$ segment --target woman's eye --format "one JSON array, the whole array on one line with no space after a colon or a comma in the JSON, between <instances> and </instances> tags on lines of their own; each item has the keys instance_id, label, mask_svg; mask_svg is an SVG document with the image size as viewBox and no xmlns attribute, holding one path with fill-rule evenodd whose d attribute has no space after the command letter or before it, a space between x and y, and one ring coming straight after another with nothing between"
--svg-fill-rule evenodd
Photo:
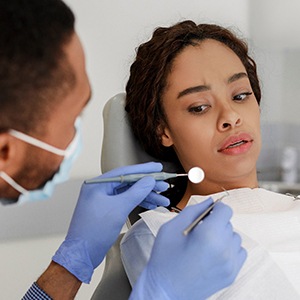
<instances>
[{"instance_id":1,"label":"woman's eye","mask_svg":"<svg viewBox=\"0 0 300 300\"><path fill-rule=\"evenodd\" d=\"M241 93L239 94L234 96L233 99L233 100L238 101L242 101L246 99L251 95L252 95L252 92L243 92L245 93Z\"/></svg>"},{"instance_id":2,"label":"woman's eye","mask_svg":"<svg viewBox=\"0 0 300 300\"><path fill-rule=\"evenodd\" d=\"M197 105L199 106L195 106L188 108L188 111L192 113L199 114L206 112L207 110L210 106L208 105Z\"/></svg>"}]
</instances>

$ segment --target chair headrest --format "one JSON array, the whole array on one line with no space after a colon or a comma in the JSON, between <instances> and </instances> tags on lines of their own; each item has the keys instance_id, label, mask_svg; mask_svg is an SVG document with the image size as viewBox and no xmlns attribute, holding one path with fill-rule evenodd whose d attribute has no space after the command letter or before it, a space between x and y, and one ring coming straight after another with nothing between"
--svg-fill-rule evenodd
<instances>
[{"instance_id":1,"label":"chair headrest","mask_svg":"<svg viewBox=\"0 0 300 300\"><path fill-rule=\"evenodd\" d=\"M147 154L142 148L134 136L125 110L125 103L126 93L120 93L109 99L105 105L103 111L104 130L102 147L101 158L101 168L103 173L115 168L122 166L147 162L152 161L158 161L158 160ZM172 163L160 161L164 166L164 171L168 172L172 172L176 171L176 166Z\"/></svg>"}]
</instances>

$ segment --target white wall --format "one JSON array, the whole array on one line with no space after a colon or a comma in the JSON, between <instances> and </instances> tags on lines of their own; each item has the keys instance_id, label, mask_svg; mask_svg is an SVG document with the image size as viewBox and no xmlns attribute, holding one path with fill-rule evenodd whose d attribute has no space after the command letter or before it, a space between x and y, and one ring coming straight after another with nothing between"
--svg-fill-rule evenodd
<instances>
[{"instance_id":1,"label":"white wall","mask_svg":"<svg viewBox=\"0 0 300 300\"><path fill-rule=\"evenodd\" d=\"M253 0L249 2L249 25L250 33L255 48L258 55L259 73L261 79L263 96L262 99L262 120L269 123L288 123L300 124L299 113L300 105L298 89L300 80L300 38L300 21L299 17L300 5L300 0L275 1L271 0Z\"/></svg>"},{"instance_id":2,"label":"white wall","mask_svg":"<svg viewBox=\"0 0 300 300\"><path fill-rule=\"evenodd\" d=\"M300 44L298 49L285 49L283 52L283 89L281 105L282 107L282 118L284 122L289 123L294 123L300 125L300 120L299 116L300 108L300 97L299 93L300 81ZM299 12L300 10L300 2L299 4ZM299 21L299 27L300 25L300 19Z\"/></svg>"},{"instance_id":3,"label":"white wall","mask_svg":"<svg viewBox=\"0 0 300 300\"><path fill-rule=\"evenodd\" d=\"M249 0L250 22L250 29L253 37L255 38L256 42L267 47L278 48L286 47L291 48L300 48L300 39L298 38L300 34L300 22L299 18L300 4L299 0L287 0L283 1L277 0Z\"/></svg>"},{"instance_id":4,"label":"white wall","mask_svg":"<svg viewBox=\"0 0 300 300\"><path fill-rule=\"evenodd\" d=\"M149 39L154 29L159 26L168 26L178 21L190 18L197 22L215 22L225 26L236 27L241 31L242 35L247 37L249 33L248 16L248 0L229 0L225 1L219 0L191 0L187 1L171 0L85 0L66 0L77 16L77 27L86 51L88 71L93 89L93 97L92 102L86 110L83 121L84 151L73 169L72 177L90 177L98 174L100 170L100 151L102 139L102 109L106 101L115 94L123 91L128 77L129 69L134 57L134 50L140 43Z\"/></svg>"}]
</instances>

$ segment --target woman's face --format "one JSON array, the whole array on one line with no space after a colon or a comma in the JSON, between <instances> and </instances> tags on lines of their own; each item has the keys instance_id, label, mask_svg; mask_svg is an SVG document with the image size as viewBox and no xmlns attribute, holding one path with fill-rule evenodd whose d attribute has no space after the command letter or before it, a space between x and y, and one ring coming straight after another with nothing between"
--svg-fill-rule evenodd
<instances>
[{"instance_id":1,"label":"woman's face","mask_svg":"<svg viewBox=\"0 0 300 300\"><path fill-rule=\"evenodd\" d=\"M256 162L261 148L260 125L260 110L249 81L246 70L239 58L233 51L220 42L208 39L197 46L188 46L175 58L171 71L167 79L167 85L163 97L163 106L168 124L163 129L162 142L164 146L173 146L181 163L186 171L195 166L200 166L204 171L206 176L201 186L219 186L230 188L253 185L257 185L256 168Z\"/></svg>"}]
</instances>

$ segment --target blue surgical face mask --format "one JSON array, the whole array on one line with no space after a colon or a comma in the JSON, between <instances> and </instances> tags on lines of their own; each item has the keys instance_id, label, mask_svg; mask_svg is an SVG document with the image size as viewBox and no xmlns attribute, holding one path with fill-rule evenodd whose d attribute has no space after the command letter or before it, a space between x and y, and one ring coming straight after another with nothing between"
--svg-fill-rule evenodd
<instances>
[{"instance_id":1,"label":"blue surgical face mask","mask_svg":"<svg viewBox=\"0 0 300 300\"><path fill-rule=\"evenodd\" d=\"M60 156L64 156L64 158L57 173L48 181L46 182L44 186L38 189L32 190L26 190L15 181L8 175L4 172L0 170L0 177L4 180L15 189L21 193L18 200L18 204L22 204L26 202L38 201L43 200L49 199L52 195L54 190L55 185L63 182L68 180L70 171L72 166L82 149L81 126L81 121L79 117L78 117L75 123L75 128L76 132L74 137L67 148L68 149L63 150L52 146L39 140L18 131L14 130L10 130L9 133L13 136L28 143Z\"/></svg>"}]
</instances>

